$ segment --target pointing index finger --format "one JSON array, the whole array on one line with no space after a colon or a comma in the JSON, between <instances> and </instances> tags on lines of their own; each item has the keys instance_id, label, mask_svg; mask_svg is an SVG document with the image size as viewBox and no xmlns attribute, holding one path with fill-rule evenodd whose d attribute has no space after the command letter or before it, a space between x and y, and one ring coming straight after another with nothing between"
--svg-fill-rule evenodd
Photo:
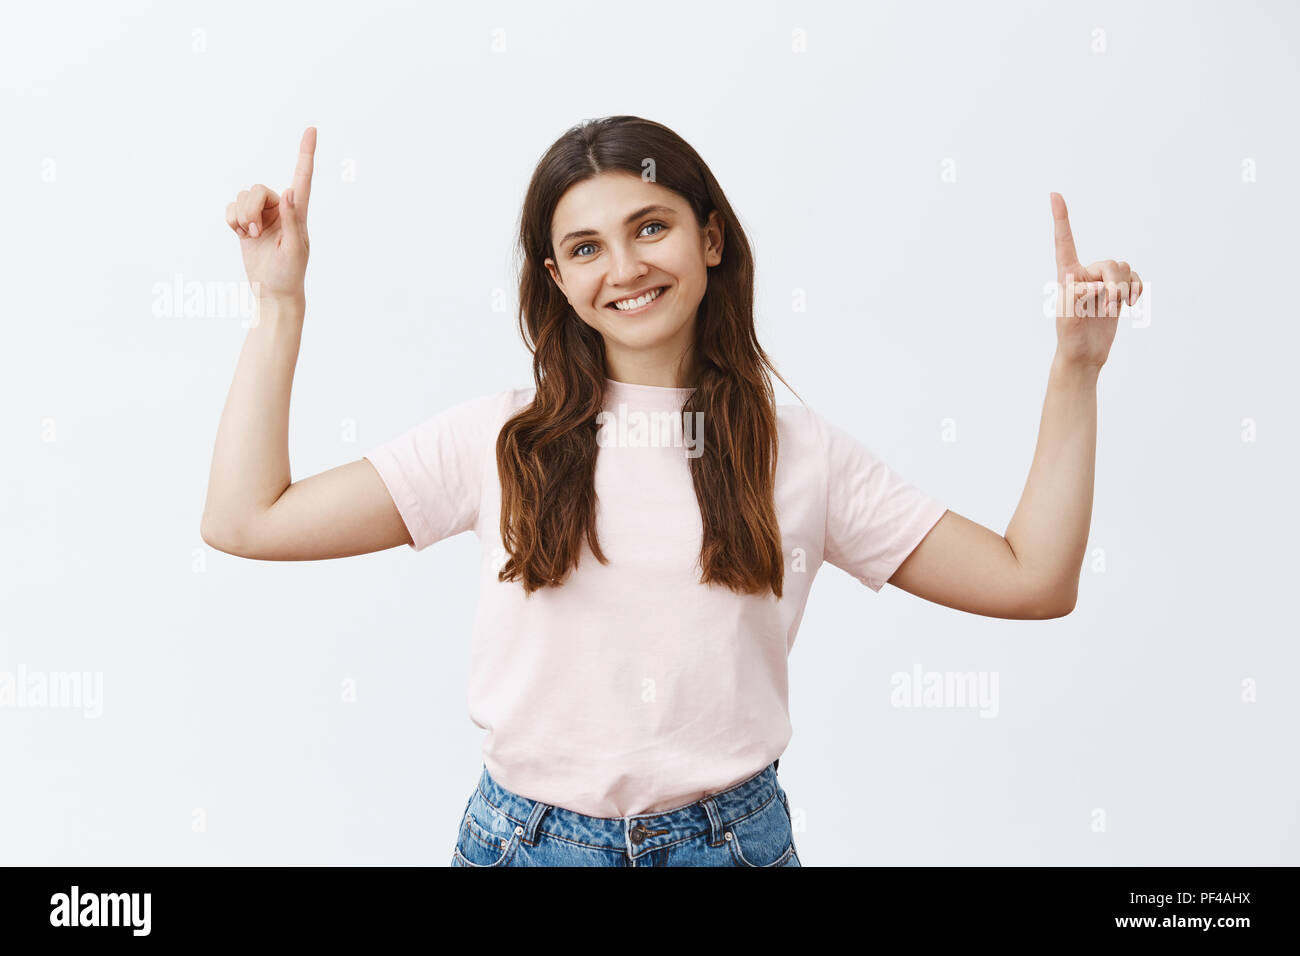
<instances>
[{"instance_id":1,"label":"pointing index finger","mask_svg":"<svg viewBox=\"0 0 1300 956\"><path fill-rule=\"evenodd\" d=\"M1051 204L1054 221L1056 260L1058 276L1063 275L1065 271L1079 262L1068 219L1068 214L1064 198L1058 193L1051 193Z\"/></svg>"},{"instance_id":2,"label":"pointing index finger","mask_svg":"<svg viewBox=\"0 0 1300 956\"><path fill-rule=\"evenodd\" d=\"M314 151L316 147L317 133L315 126L305 129L300 145L300 150L292 180L294 203L299 212L300 217L305 217L309 200L314 161Z\"/></svg>"}]
</instances>

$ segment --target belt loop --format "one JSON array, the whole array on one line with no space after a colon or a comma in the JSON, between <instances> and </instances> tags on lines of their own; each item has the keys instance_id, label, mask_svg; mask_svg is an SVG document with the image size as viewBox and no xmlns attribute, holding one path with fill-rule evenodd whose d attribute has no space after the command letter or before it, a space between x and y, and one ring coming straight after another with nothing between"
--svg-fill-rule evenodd
<instances>
[{"instance_id":1,"label":"belt loop","mask_svg":"<svg viewBox=\"0 0 1300 956\"><path fill-rule=\"evenodd\" d=\"M700 804L706 813L710 824L709 845L715 847L723 844L725 828L715 799L711 796L701 800Z\"/></svg>"},{"instance_id":2,"label":"belt loop","mask_svg":"<svg viewBox=\"0 0 1300 956\"><path fill-rule=\"evenodd\" d=\"M540 801L536 801L532 811L524 827L524 831L521 840L531 846L536 845L537 841L536 835L542 819L553 806Z\"/></svg>"}]
</instances>

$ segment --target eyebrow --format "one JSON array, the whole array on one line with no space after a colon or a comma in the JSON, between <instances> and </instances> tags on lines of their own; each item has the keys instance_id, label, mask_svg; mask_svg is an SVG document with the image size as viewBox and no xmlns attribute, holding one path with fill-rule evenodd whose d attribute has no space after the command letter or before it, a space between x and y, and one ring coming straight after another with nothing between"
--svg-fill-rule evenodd
<instances>
[{"instance_id":1,"label":"eyebrow","mask_svg":"<svg viewBox=\"0 0 1300 956\"><path fill-rule=\"evenodd\" d=\"M676 210L660 204L651 204L635 211L625 218L624 225L630 225L636 220L646 215L653 213L676 215ZM572 239L600 235L599 231L589 228L569 232L558 243L562 246Z\"/></svg>"}]
</instances>

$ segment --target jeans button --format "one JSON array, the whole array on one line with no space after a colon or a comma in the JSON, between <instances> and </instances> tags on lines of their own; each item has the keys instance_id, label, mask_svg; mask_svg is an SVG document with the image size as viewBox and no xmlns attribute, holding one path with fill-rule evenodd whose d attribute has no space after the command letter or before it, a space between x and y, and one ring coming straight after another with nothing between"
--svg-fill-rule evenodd
<instances>
[{"instance_id":1,"label":"jeans button","mask_svg":"<svg viewBox=\"0 0 1300 956\"><path fill-rule=\"evenodd\" d=\"M643 825L639 823L630 831L630 838L633 843L637 845L641 844L646 839L646 831Z\"/></svg>"}]
</instances>

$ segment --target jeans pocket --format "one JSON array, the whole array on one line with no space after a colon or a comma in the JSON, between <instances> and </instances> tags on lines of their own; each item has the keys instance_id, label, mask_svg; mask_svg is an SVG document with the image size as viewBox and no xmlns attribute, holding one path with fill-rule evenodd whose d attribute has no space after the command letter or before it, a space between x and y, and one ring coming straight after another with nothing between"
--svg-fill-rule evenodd
<instances>
[{"instance_id":1,"label":"jeans pocket","mask_svg":"<svg viewBox=\"0 0 1300 956\"><path fill-rule=\"evenodd\" d=\"M515 824L492 806L476 791L469 801L462 818L453 854L453 865L472 867L493 867L506 865L518 848L523 828Z\"/></svg>"},{"instance_id":2,"label":"jeans pocket","mask_svg":"<svg viewBox=\"0 0 1300 956\"><path fill-rule=\"evenodd\" d=\"M752 867L798 866L789 812L783 794L779 788L761 809L727 826L725 837L737 865Z\"/></svg>"}]
</instances>

